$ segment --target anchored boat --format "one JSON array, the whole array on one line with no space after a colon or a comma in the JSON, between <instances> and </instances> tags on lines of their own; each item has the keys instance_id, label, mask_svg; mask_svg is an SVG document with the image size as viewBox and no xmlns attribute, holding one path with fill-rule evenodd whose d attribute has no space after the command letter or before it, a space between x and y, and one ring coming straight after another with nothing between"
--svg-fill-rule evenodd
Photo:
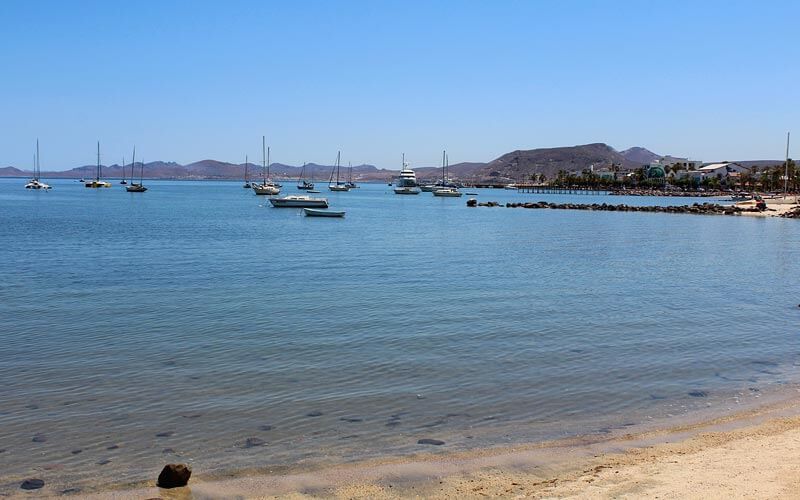
<instances>
[{"instance_id":1,"label":"anchored boat","mask_svg":"<svg viewBox=\"0 0 800 500\"><path fill-rule=\"evenodd\" d=\"M280 198L270 198L270 202L274 207L281 208L287 207L304 208L328 208L328 200L325 198L316 198L304 195L288 195Z\"/></svg>"}]
</instances>

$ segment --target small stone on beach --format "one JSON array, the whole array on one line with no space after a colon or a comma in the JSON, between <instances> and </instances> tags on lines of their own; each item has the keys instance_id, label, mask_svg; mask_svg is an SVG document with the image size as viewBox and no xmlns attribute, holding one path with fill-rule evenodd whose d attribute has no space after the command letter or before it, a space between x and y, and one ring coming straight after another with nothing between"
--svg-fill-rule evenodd
<instances>
[{"instance_id":1,"label":"small stone on beach","mask_svg":"<svg viewBox=\"0 0 800 500\"><path fill-rule=\"evenodd\" d=\"M318 417L323 415L324 414L320 411L313 411L306 414L307 417Z\"/></svg>"},{"instance_id":2,"label":"small stone on beach","mask_svg":"<svg viewBox=\"0 0 800 500\"><path fill-rule=\"evenodd\" d=\"M172 431L164 431L166 432L161 432L156 434L156 437L170 437L175 433Z\"/></svg>"},{"instance_id":3,"label":"small stone on beach","mask_svg":"<svg viewBox=\"0 0 800 500\"><path fill-rule=\"evenodd\" d=\"M102 459L96 462L97 465L106 465L112 462L111 461L110 459Z\"/></svg>"},{"instance_id":4,"label":"small stone on beach","mask_svg":"<svg viewBox=\"0 0 800 500\"><path fill-rule=\"evenodd\" d=\"M24 480L19 487L24 490L33 490L42 488L46 484L42 479L34 478Z\"/></svg>"},{"instance_id":5,"label":"small stone on beach","mask_svg":"<svg viewBox=\"0 0 800 500\"><path fill-rule=\"evenodd\" d=\"M188 465L182 464L167 464L164 467L158 477L157 486L163 488L172 488L185 486L189 481L192 471Z\"/></svg>"}]
</instances>

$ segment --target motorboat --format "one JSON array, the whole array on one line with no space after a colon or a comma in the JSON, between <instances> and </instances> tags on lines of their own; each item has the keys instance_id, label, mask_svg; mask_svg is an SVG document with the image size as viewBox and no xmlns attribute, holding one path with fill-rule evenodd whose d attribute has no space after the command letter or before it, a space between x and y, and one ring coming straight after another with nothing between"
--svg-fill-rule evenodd
<instances>
[{"instance_id":1,"label":"motorboat","mask_svg":"<svg viewBox=\"0 0 800 500\"><path fill-rule=\"evenodd\" d=\"M406 195L418 195L421 191L417 184L415 173L404 160L404 156L403 154L402 165L402 169L398 178L397 185L394 189L395 194Z\"/></svg>"},{"instance_id":2,"label":"motorboat","mask_svg":"<svg viewBox=\"0 0 800 500\"><path fill-rule=\"evenodd\" d=\"M338 217L340 218L345 216L345 211L338 211L322 210L311 208L303 208L304 212L306 216L313 217Z\"/></svg>"},{"instance_id":3,"label":"motorboat","mask_svg":"<svg viewBox=\"0 0 800 500\"><path fill-rule=\"evenodd\" d=\"M316 198L304 195L288 195L280 198L270 198L269 201L274 207L281 208L285 207L306 208L328 208L328 200L325 198Z\"/></svg>"},{"instance_id":4,"label":"motorboat","mask_svg":"<svg viewBox=\"0 0 800 500\"><path fill-rule=\"evenodd\" d=\"M443 187L445 188L440 188L433 191L433 195L439 197L461 197L463 194L458 189L449 187Z\"/></svg>"}]
</instances>

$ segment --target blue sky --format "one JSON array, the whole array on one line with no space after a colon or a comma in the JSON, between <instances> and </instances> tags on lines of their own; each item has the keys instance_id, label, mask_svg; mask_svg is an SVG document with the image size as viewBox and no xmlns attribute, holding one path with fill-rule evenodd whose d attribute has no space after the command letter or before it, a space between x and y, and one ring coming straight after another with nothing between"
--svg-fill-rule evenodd
<instances>
[{"instance_id":1,"label":"blue sky","mask_svg":"<svg viewBox=\"0 0 800 500\"><path fill-rule=\"evenodd\" d=\"M0 5L0 165L30 166L37 136L42 144L42 170L60 170L94 162L95 142L101 140L104 164L129 159L134 144L146 160L187 162L208 158L242 163L246 154L260 160L260 136L266 134L273 161L294 164L305 162L331 163L341 148L344 161L397 168L403 151L414 165L435 165L446 148L451 162L490 160L510 150L605 142L619 149L640 144L660 154L686 155L703 160L782 158L786 131L797 128L800 97L800 2L676 1L375 1L331 2L193 1L81 2L4 0Z\"/></svg>"}]
</instances>

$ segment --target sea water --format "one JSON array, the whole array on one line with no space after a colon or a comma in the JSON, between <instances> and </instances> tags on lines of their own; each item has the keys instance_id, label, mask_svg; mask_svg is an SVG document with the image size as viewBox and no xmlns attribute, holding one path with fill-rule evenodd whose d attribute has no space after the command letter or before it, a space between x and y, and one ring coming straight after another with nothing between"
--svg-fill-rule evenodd
<instances>
[{"instance_id":1,"label":"sea water","mask_svg":"<svg viewBox=\"0 0 800 500\"><path fill-rule=\"evenodd\" d=\"M334 210L346 210L345 219L307 218L300 209L277 209L236 182L151 181L147 193L128 193L116 183L112 189L87 189L74 180L55 180L51 192L24 190L22 179L2 179L0 191L0 493L14 492L25 477L43 477L53 492L103 482L151 481L165 462L187 461L201 474L246 469L289 470L293 467L414 453L435 448L416 444L424 437L446 441L436 452L593 434L712 409L726 412L799 381L800 223L794 220L718 216L465 207L467 197L396 196L386 184L368 184L346 193L322 192ZM706 200L668 198L534 195L502 190L473 189L482 201L566 201L588 203L683 204ZM298 193L292 182L285 182L283 193Z\"/></svg>"}]
</instances>

